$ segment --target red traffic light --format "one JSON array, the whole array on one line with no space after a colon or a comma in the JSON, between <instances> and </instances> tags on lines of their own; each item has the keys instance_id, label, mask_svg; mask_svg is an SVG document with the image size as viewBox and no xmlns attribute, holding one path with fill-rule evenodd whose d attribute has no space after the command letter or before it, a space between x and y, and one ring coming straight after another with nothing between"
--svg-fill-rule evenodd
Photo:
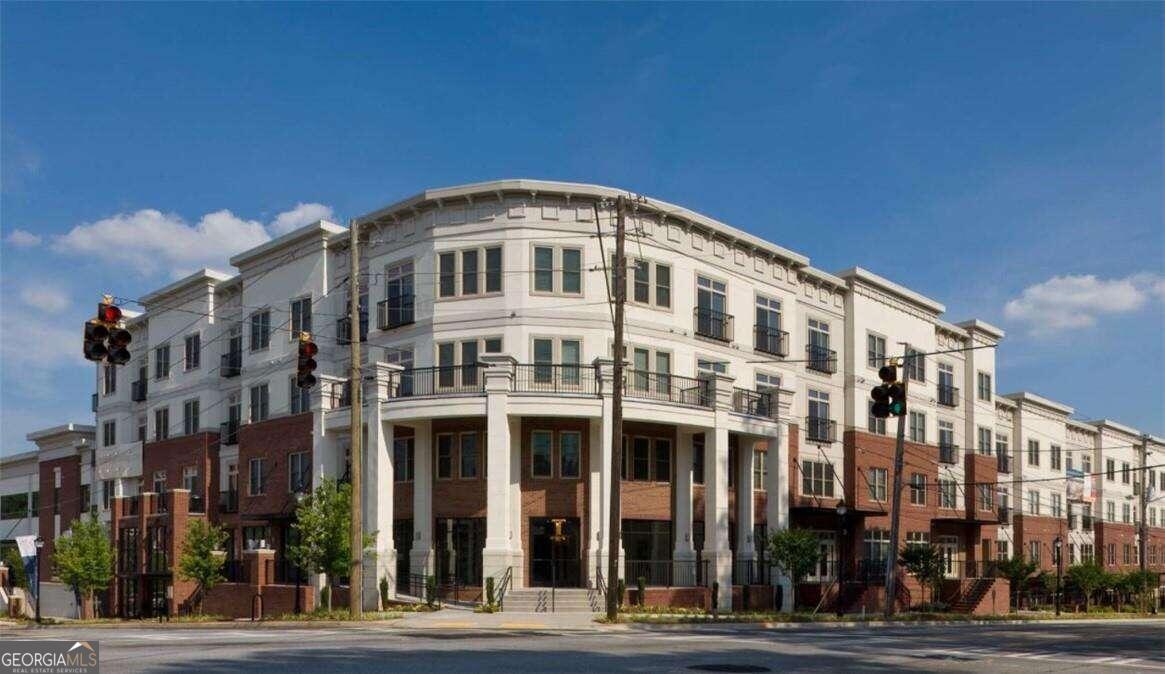
<instances>
[{"instance_id":1,"label":"red traffic light","mask_svg":"<svg viewBox=\"0 0 1165 674\"><path fill-rule=\"evenodd\" d=\"M122 311L117 305L101 303L98 306L97 320L107 323L114 324L120 322L123 316Z\"/></svg>"},{"instance_id":2,"label":"red traffic light","mask_svg":"<svg viewBox=\"0 0 1165 674\"><path fill-rule=\"evenodd\" d=\"M313 358L319 351L318 347L314 342L306 341L301 341L299 347L299 354L300 358Z\"/></svg>"}]
</instances>

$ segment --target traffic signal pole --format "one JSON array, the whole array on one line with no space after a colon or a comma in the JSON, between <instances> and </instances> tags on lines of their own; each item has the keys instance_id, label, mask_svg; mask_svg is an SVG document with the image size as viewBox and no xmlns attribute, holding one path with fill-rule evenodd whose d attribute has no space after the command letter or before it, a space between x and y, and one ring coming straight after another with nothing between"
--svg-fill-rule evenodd
<instances>
[{"instance_id":1,"label":"traffic signal pole","mask_svg":"<svg viewBox=\"0 0 1165 674\"><path fill-rule=\"evenodd\" d=\"M884 617L888 619L893 615L895 609L897 557L900 527L902 477L904 458L904 442L907 411L903 409L902 414L898 415L898 422L893 473L893 486L891 506L890 548L886 563L885 596L883 611ZM902 393L903 402L907 401L908 377L905 370L905 360L903 360Z\"/></svg>"},{"instance_id":2,"label":"traffic signal pole","mask_svg":"<svg viewBox=\"0 0 1165 674\"><path fill-rule=\"evenodd\" d=\"M362 385L359 298L359 263L357 222L354 218L350 223L350 269L349 280L350 302L350 342L351 354L350 387L350 444L351 524L351 561L349 593L350 613L354 619L362 618L362 597L363 581L362 577L363 547L362 494L362 447L363 433L362 410Z\"/></svg>"}]
</instances>

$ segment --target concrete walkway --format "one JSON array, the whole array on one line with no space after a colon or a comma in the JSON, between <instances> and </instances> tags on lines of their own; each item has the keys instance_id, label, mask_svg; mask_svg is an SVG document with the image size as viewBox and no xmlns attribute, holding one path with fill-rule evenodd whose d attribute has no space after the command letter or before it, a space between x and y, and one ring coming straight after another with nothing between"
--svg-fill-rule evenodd
<instances>
[{"instance_id":1,"label":"concrete walkway","mask_svg":"<svg viewBox=\"0 0 1165 674\"><path fill-rule=\"evenodd\" d=\"M405 613L403 618L392 622L393 627L399 629L424 629L447 630L465 629L536 630L540 629L557 630L590 630L610 629L614 626L607 626L594 622L595 614L585 613L524 613L520 612L476 613L471 609L447 605L441 611L417 613Z\"/></svg>"}]
</instances>

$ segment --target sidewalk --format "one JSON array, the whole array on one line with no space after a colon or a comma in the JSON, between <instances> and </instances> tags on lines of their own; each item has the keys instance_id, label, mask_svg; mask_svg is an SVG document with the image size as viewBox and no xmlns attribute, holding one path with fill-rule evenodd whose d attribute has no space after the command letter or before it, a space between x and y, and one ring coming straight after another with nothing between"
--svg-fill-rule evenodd
<instances>
[{"instance_id":1,"label":"sidewalk","mask_svg":"<svg viewBox=\"0 0 1165 674\"><path fill-rule=\"evenodd\" d=\"M447 605L442 610L434 612L407 613L401 619L392 621L392 629L420 629L451 630L462 629L537 630L542 629L562 631L626 629L626 625L610 626L594 622L595 614L587 613L537 613L505 612L489 614L485 613L475 613L471 609Z\"/></svg>"}]
</instances>

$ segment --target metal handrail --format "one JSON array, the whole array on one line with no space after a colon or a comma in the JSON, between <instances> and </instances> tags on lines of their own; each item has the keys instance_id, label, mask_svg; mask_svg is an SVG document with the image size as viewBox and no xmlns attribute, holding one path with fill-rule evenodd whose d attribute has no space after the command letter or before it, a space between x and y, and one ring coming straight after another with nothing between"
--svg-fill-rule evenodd
<instances>
[{"instance_id":1,"label":"metal handrail","mask_svg":"<svg viewBox=\"0 0 1165 674\"><path fill-rule=\"evenodd\" d=\"M777 393L774 389L758 391L734 387L733 394L733 411L748 415L773 419L777 419Z\"/></svg>"},{"instance_id":2,"label":"metal handrail","mask_svg":"<svg viewBox=\"0 0 1165 674\"><path fill-rule=\"evenodd\" d=\"M808 440L818 442L832 442L836 441L836 422L827 418L810 416L806 418L806 436Z\"/></svg>"},{"instance_id":3,"label":"metal handrail","mask_svg":"<svg viewBox=\"0 0 1165 674\"><path fill-rule=\"evenodd\" d=\"M939 459L940 463L953 464L957 463L958 446L951 444L939 444Z\"/></svg>"},{"instance_id":4,"label":"metal handrail","mask_svg":"<svg viewBox=\"0 0 1165 674\"><path fill-rule=\"evenodd\" d=\"M419 397L457 395L484 395L484 371L486 366L480 363L466 365L414 368L390 372L388 384L388 397L393 399Z\"/></svg>"},{"instance_id":5,"label":"metal handrail","mask_svg":"<svg viewBox=\"0 0 1165 674\"><path fill-rule=\"evenodd\" d=\"M640 370L626 369L624 373L624 395L630 398L637 398L669 402L706 408L711 407L714 399L712 379L698 378Z\"/></svg>"},{"instance_id":6,"label":"metal handrail","mask_svg":"<svg viewBox=\"0 0 1165 674\"><path fill-rule=\"evenodd\" d=\"M699 336L726 342L731 342L733 338L733 325L734 317L726 313L706 308L695 307L693 312L695 325L694 332Z\"/></svg>"},{"instance_id":7,"label":"metal handrail","mask_svg":"<svg viewBox=\"0 0 1165 674\"><path fill-rule=\"evenodd\" d=\"M576 394L597 395L599 391L597 367L592 365L537 363L535 364L514 364L514 392L527 393Z\"/></svg>"},{"instance_id":8,"label":"metal handrail","mask_svg":"<svg viewBox=\"0 0 1165 674\"><path fill-rule=\"evenodd\" d=\"M498 605L499 609L504 609L504 596L512 584L513 566L507 566L502 576L501 582L495 590L495 598Z\"/></svg>"},{"instance_id":9,"label":"metal handrail","mask_svg":"<svg viewBox=\"0 0 1165 674\"><path fill-rule=\"evenodd\" d=\"M806 365L808 369L829 374L834 374L837 370L837 352L827 348L810 344L806 346L807 361Z\"/></svg>"},{"instance_id":10,"label":"metal handrail","mask_svg":"<svg viewBox=\"0 0 1165 674\"><path fill-rule=\"evenodd\" d=\"M959 389L953 386L940 384L937 389L938 393L938 403L945 406L956 407L959 405Z\"/></svg>"},{"instance_id":11,"label":"metal handrail","mask_svg":"<svg viewBox=\"0 0 1165 674\"><path fill-rule=\"evenodd\" d=\"M754 350L782 357L787 357L789 350L789 333L779 329L767 326L757 325L754 329Z\"/></svg>"},{"instance_id":12,"label":"metal handrail","mask_svg":"<svg viewBox=\"0 0 1165 674\"><path fill-rule=\"evenodd\" d=\"M394 306L389 307L390 299L381 300L377 304L377 326L379 330L388 330L415 323L415 298L411 295L400 296Z\"/></svg>"}]
</instances>

